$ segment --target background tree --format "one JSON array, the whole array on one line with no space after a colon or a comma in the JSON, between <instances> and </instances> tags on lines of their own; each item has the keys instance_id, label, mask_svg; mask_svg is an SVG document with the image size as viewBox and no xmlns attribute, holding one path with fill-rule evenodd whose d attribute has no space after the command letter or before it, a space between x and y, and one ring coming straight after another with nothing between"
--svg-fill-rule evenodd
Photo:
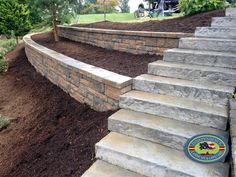
<instances>
[{"instance_id":1,"label":"background tree","mask_svg":"<svg viewBox=\"0 0 236 177\"><path fill-rule=\"evenodd\" d=\"M63 22L69 23L69 21L67 21L71 18L67 16L73 16L76 6L77 8L79 4L77 0L34 0L34 5L41 9L41 13L43 17L43 18L47 19L47 17L51 17L49 18L52 23L55 42L59 41L59 39L57 29L57 23L59 23L59 24ZM45 10L42 10L43 9Z\"/></svg>"},{"instance_id":2,"label":"background tree","mask_svg":"<svg viewBox=\"0 0 236 177\"><path fill-rule=\"evenodd\" d=\"M99 7L99 11L104 13L104 20L106 20L106 13L110 13L116 11L116 8L119 4L119 0L97 0L97 6Z\"/></svg>"},{"instance_id":3,"label":"background tree","mask_svg":"<svg viewBox=\"0 0 236 177\"><path fill-rule=\"evenodd\" d=\"M16 38L17 44L18 42L18 37L26 34L30 31L31 27L30 21L29 18L30 11L29 11L27 6L23 4L20 4L14 0L0 0L0 32L5 35L9 37L10 36L13 34Z\"/></svg>"},{"instance_id":4,"label":"background tree","mask_svg":"<svg viewBox=\"0 0 236 177\"><path fill-rule=\"evenodd\" d=\"M41 23L42 21L42 16L41 12L42 10L38 8L38 5L37 7L34 0L17 0L18 2L18 3L27 5L30 12L29 17L30 20L32 25Z\"/></svg>"},{"instance_id":5,"label":"background tree","mask_svg":"<svg viewBox=\"0 0 236 177\"><path fill-rule=\"evenodd\" d=\"M119 6L121 10L122 13L129 13L130 12L130 8L128 4L129 2L129 0L120 0L120 6Z\"/></svg>"}]
</instances>

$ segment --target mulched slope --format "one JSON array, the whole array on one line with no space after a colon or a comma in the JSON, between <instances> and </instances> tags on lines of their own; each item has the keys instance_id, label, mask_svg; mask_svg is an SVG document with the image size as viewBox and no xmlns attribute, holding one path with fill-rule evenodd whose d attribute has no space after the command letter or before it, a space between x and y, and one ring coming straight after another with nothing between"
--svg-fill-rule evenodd
<instances>
[{"instance_id":1,"label":"mulched slope","mask_svg":"<svg viewBox=\"0 0 236 177\"><path fill-rule=\"evenodd\" d=\"M109 70L122 75L133 77L137 76L141 74L147 73L148 63L161 59L162 59L162 56L152 55L136 55L124 52L120 52L118 51L105 49L86 44L80 43L61 38L60 42L54 43L53 37L51 33L45 33L41 34L35 35L31 38L38 43L46 47L56 51L83 62L96 66Z\"/></svg>"},{"instance_id":2,"label":"mulched slope","mask_svg":"<svg viewBox=\"0 0 236 177\"><path fill-rule=\"evenodd\" d=\"M24 47L21 45L7 56L10 60L10 69L7 73L0 75L0 113L6 116L15 117L19 117L8 128L0 132L0 177L67 177L80 176L92 164L94 155L94 144L108 133L107 126L107 118L113 113L112 111L100 113L90 109L87 105L80 104L35 71L33 67L28 62L24 52Z\"/></svg>"},{"instance_id":3,"label":"mulched slope","mask_svg":"<svg viewBox=\"0 0 236 177\"><path fill-rule=\"evenodd\" d=\"M212 17L223 16L225 16L225 11L223 10L216 10L210 12L202 13L187 17L183 17L161 21L156 21L158 20L139 23L115 23L107 21L105 22L101 22L89 24L82 24L72 25L75 26L81 27L96 28L109 29L124 30L145 31L169 32L179 32L192 33L194 32L196 27L209 26L210 26Z\"/></svg>"}]
</instances>

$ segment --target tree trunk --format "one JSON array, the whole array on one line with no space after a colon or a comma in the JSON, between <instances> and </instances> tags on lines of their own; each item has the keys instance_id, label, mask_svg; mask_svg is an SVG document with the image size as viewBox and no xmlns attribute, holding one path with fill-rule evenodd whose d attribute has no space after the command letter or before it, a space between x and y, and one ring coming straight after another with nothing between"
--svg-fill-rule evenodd
<instances>
[{"instance_id":1,"label":"tree trunk","mask_svg":"<svg viewBox=\"0 0 236 177\"><path fill-rule=\"evenodd\" d=\"M106 1L105 3L106 0L103 1L104 7L104 21L106 21Z\"/></svg>"},{"instance_id":2,"label":"tree trunk","mask_svg":"<svg viewBox=\"0 0 236 177\"><path fill-rule=\"evenodd\" d=\"M19 42L18 36L15 36L16 40L16 43L18 46Z\"/></svg>"},{"instance_id":3,"label":"tree trunk","mask_svg":"<svg viewBox=\"0 0 236 177\"><path fill-rule=\"evenodd\" d=\"M56 16L56 8L55 3L53 0L51 6L52 4L52 16L53 30L54 38L55 42L58 42L59 40L58 31L57 31Z\"/></svg>"}]
</instances>

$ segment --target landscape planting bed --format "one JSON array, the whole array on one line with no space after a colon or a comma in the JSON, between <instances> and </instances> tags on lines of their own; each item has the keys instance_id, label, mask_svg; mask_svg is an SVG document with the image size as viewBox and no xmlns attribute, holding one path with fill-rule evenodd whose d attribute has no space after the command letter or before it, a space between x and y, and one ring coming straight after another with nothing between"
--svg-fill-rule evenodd
<instances>
[{"instance_id":1,"label":"landscape planting bed","mask_svg":"<svg viewBox=\"0 0 236 177\"><path fill-rule=\"evenodd\" d=\"M79 103L34 70L26 58L23 45L22 45L6 56L10 61L10 67L8 72L0 75L0 110L2 115L18 118L6 129L0 132L0 177L80 177L87 168L91 165L94 160L94 144L107 134L107 118L114 112L97 112L89 108L89 106Z\"/></svg>"},{"instance_id":2,"label":"landscape planting bed","mask_svg":"<svg viewBox=\"0 0 236 177\"><path fill-rule=\"evenodd\" d=\"M149 55L145 54L139 55L134 55L129 53L121 52L113 50L109 50L98 47L69 40L61 38L60 42L54 43L53 37L51 33L45 33L43 34L39 34L32 36L32 39L39 44L70 57L82 62L108 70L125 76L133 77L137 76L141 74L147 73L148 63L158 60L162 59L162 56L158 55Z\"/></svg>"},{"instance_id":3,"label":"landscape planting bed","mask_svg":"<svg viewBox=\"0 0 236 177\"><path fill-rule=\"evenodd\" d=\"M172 19L160 21L154 20L156 21L151 21L139 23L122 23L104 22L100 22L88 24L77 24L72 26L74 26L78 27L95 28L107 29L122 30L141 31L145 31L166 32L175 32L190 33L194 33L196 27L210 26L212 18L213 17L221 16L225 16L225 11L223 10L216 10L211 12L201 13L196 15L184 17L176 18L177 19Z\"/></svg>"}]
</instances>

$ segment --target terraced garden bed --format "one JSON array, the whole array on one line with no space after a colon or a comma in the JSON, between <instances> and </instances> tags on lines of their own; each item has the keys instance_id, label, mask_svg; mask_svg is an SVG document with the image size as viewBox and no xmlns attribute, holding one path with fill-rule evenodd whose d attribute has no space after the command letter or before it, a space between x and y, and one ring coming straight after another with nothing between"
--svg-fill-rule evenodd
<instances>
[{"instance_id":1,"label":"terraced garden bed","mask_svg":"<svg viewBox=\"0 0 236 177\"><path fill-rule=\"evenodd\" d=\"M39 44L70 57L82 62L108 70L125 76L133 77L137 76L141 74L147 73L147 69L148 63L158 60L162 59L162 56L142 54L143 55L136 55L124 52L121 52L113 50L109 50L94 46L77 42L72 41L67 39L61 38L60 42L54 43L53 37L51 33L45 33L43 34L39 34L32 36L32 39Z\"/></svg>"}]
</instances>

